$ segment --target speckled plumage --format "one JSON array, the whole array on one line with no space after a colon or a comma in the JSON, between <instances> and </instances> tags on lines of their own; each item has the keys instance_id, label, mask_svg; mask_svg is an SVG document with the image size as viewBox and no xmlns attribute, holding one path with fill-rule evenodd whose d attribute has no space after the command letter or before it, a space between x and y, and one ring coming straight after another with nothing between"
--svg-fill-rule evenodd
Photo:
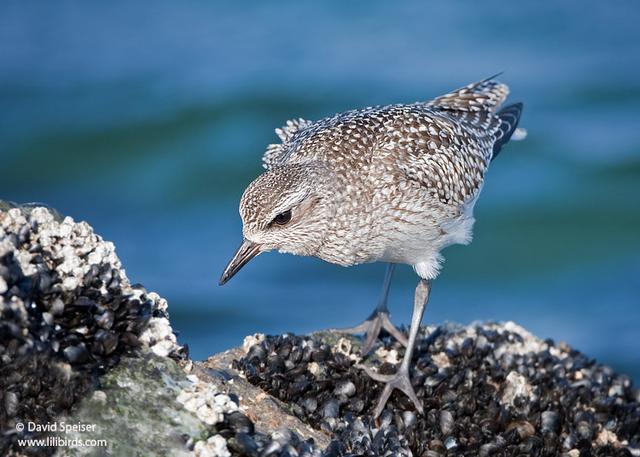
<instances>
[{"instance_id":1,"label":"speckled plumage","mask_svg":"<svg viewBox=\"0 0 640 457\"><path fill-rule=\"evenodd\" d=\"M368 108L350 111L314 122L301 119L291 121L276 131L282 142L268 147L263 159L267 171L249 186L243 195L240 208L246 239L261 244L264 250L276 249L296 254L317 256L327 261L345 266L376 261L411 264L422 278L431 279L437 276L441 260L440 251L450 244L467 244L472 238L473 207L480 192L489 163L515 130L522 106L518 104L497 111L508 95L508 86L490 79L475 83L429 102ZM292 209L291 223L281 227L271 223L276 214Z\"/></svg>"}]
</instances>

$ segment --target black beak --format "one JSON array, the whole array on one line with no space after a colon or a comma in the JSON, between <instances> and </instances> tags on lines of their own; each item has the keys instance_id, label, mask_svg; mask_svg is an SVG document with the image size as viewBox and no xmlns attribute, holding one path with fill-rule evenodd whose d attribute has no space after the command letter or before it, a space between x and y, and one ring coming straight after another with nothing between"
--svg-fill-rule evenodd
<instances>
[{"instance_id":1,"label":"black beak","mask_svg":"<svg viewBox=\"0 0 640 457\"><path fill-rule=\"evenodd\" d=\"M225 269L219 281L219 285L223 285L230 279L247 263L254 257L261 253L261 246L258 244L245 239L244 240Z\"/></svg>"}]
</instances>

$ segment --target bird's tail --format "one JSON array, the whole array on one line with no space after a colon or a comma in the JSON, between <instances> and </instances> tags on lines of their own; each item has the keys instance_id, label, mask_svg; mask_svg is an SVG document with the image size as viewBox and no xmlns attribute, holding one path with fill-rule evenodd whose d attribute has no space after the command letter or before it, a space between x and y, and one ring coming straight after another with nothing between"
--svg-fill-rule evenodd
<instances>
[{"instance_id":1,"label":"bird's tail","mask_svg":"<svg viewBox=\"0 0 640 457\"><path fill-rule=\"evenodd\" d=\"M503 108L496 114L501 121L501 122L494 145L493 150L492 160L496 158L502 148L510 139L517 140L523 140L527 134L526 130L517 127L522 113L523 107L523 103L514 103Z\"/></svg>"}]
</instances>

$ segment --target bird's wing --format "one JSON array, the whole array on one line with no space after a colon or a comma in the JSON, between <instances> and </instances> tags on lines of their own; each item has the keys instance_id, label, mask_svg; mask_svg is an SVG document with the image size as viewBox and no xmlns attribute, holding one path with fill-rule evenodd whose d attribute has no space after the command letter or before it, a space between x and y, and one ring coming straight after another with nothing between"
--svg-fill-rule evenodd
<instances>
[{"instance_id":1,"label":"bird's wing","mask_svg":"<svg viewBox=\"0 0 640 457\"><path fill-rule=\"evenodd\" d=\"M268 145L262 159L264 168L271 169L275 166L283 161L287 154L287 148L291 142L295 134L299 131L311 125L314 122L300 118L298 119L288 120L284 126L280 128L276 128L275 131L282 142Z\"/></svg>"},{"instance_id":2,"label":"bird's wing","mask_svg":"<svg viewBox=\"0 0 640 457\"><path fill-rule=\"evenodd\" d=\"M500 121L494 114L506 99L509 93L508 86L493 79L496 76L471 84L434 99L426 104L430 108L446 112L471 128L476 128L478 134L488 133L493 134L500 125Z\"/></svg>"},{"instance_id":3,"label":"bird's wing","mask_svg":"<svg viewBox=\"0 0 640 457\"><path fill-rule=\"evenodd\" d=\"M509 94L508 86L497 81L491 77L456 90L423 104L424 111L418 133L418 140L398 165L410 178L416 180L429 189L430 193L443 203L460 205L474 200L481 188L486 170L490 162L515 131L522 109L522 104L517 103L498 111Z\"/></svg>"},{"instance_id":4,"label":"bird's wing","mask_svg":"<svg viewBox=\"0 0 640 457\"><path fill-rule=\"evenodd\" d=\"M474 127L460 121L458 117L442 110L424 107L420 111L413 111L410 117L404 118L401 136L402 141L391 144L396 158L396 165L406 177L426 188L430 195L444 204L459 206L474 200L482 185L485 173L491 158L493 144L495 140L495 132L483 131L478 127Z\"/></svg>"},{"instance_id":5,"label":"bird's wing","mask_svg":"<svg viewBox=\"0 0 640 457\"><path fill-rule=\"evenodd\" d=\"M429 101L427 105L431 107L453 111L471 112L484 111L488 111L495 112L498 107L505 101L509 93L508 85L495 81L494 76L481 81L475 82Z\"/></svg>"},{"instance_id":6,"label":"bird's wing","mask_svg":"<svg viewBox=\"0 0 640 457\"><path fill-rule=\"evenodd\" d=\"M476 82L435 99L427 103L426 106L445 112L456 119L462 124L473 130L478 137L489 136L495 138L491 158L495 158L500 151L501 147L511 139L519 140L526 138L526 130L517 128L522 111L522 103L516 103L498 110L506 99L509 93L508 86L495 80L496 75L481 81Z\"/></svg>"}]
</instances>

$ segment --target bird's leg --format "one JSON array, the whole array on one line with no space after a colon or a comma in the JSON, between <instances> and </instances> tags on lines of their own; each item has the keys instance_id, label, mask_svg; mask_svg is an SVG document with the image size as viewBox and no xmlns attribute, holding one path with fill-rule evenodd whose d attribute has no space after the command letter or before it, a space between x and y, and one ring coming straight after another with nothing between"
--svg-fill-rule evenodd
<instances>
[{"instance_id":1,"label":"bird's leg","mask_svg":"<svg viewBox=\"0 0 640 457\"><path fill-rule=\"evenodd\" d=\"M393 390L397 388L407 395L413 402L418 412L423 413L423 409L422 404L418 398L411 384L409 374L409 369L414 350L419 329L426 306L428 301L430 289L430 282L422 278L416 288L412 318L408 345L402 361L400 367L394 375L384 375L373 372L369 368L364 367L366 373L374 380L384 382L385 386L374 411L374 418L377 418L383 410Z\"/></svg>"},{"instance_id":2,"label":"bird's leg","mask_svg":"<svg viewBox=\"0 0 640 457\"><path fill-rule=\"evenodd\" d=\"M389 263L386 270L381 298L377 306L369 317L359 325L353 327L331 330L339 333L358 334L365 333L365 340L361 350L361 354L366 355L371 351L382 328L397 339L399 342L405 346L409 343L403 333L396 328L390 320L387 305L388 296L391 282L396 264Z\"/></svg>"}]
</instances>

